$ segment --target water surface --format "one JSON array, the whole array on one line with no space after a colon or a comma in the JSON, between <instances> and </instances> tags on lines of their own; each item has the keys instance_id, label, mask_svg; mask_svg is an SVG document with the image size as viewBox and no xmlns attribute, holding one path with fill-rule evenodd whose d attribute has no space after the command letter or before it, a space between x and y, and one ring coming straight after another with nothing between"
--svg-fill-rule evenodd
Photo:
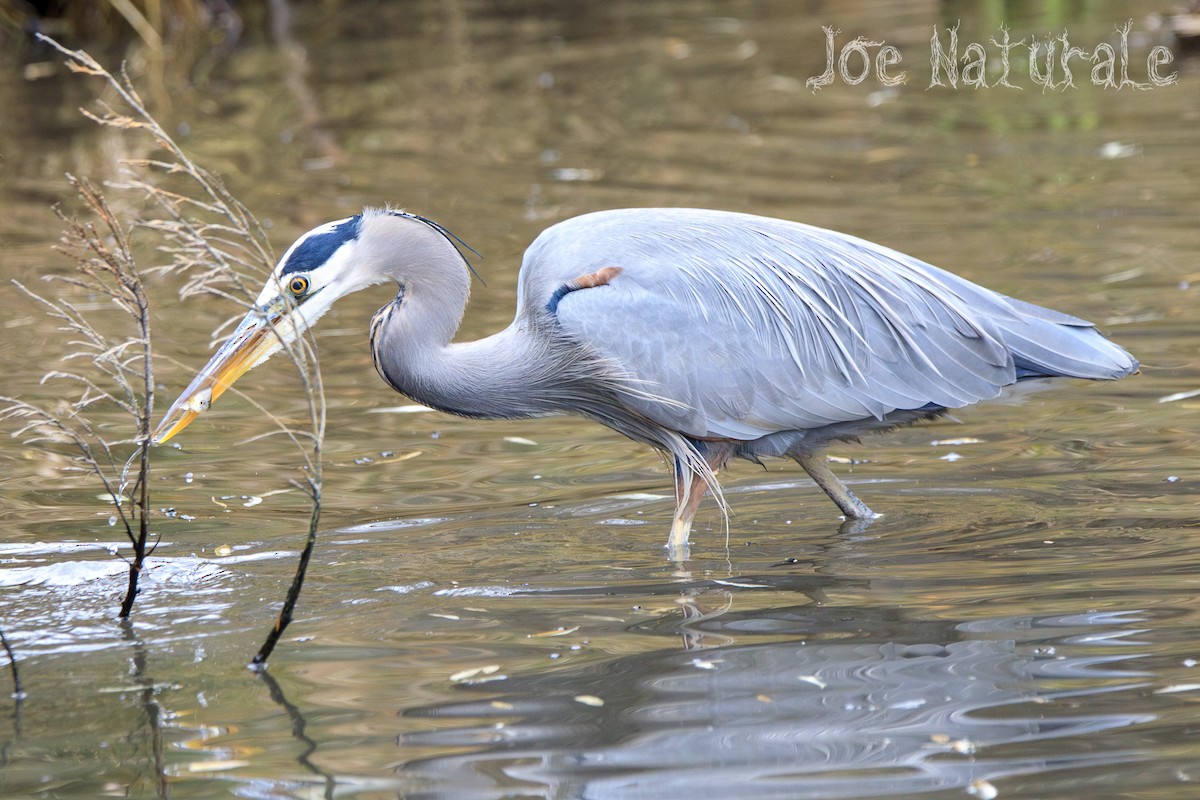
<instances>
[{"instance_id":1,"label":"water surface","mask_svg":"<svg viewBox=\"0 0 1200 800\"><path fill-rule=\"evenodd\" d=\"M390 298L384 288L346 299L323 321L320 342L329 407L322 539L298 617L262 679L245 671L293 572L308 509L290 484L297 460L247 402L229 396L155 457L156 529L162 540L130 624L114 619L125 577L110 549L124 547L95 486L63 476L60 461L11 441L0 453L0 616L30 693L0 718L0 789L6 797L817 797L1183 798L1200 774L1193 710L1200 691L1196 637L1195 399L1160 400L1200 388L1196 349L1197 62L1181 57L1177 86L1143 91L1100 89L1078 72L1074 89L927 89L930 34L960 21L963 42L1064 31L1088 51L1130 18L1143 65L1153 4L620 3L340 3L297 6L284 34L254 16L230 50L156 64L138 47L99 50L111 64L122 56L169 128L268 223L277 252L311 226L387 202L438 219L483 254L463 337L489 334L511 319L519 254L544 226L581 212L620 206L692 205L756 212L837 228L909 252L999 290L1091 319L1143 361L1143 374L1112 385L1075 384L959 411L954 418L834 447L835 467L884 518L869 527L841 526L835 509L793 464L734 465L725 478L731 517L706 504L697 519L690 562L670 564L662 554L672 509L669 472L653 453L579 419L483 422L413 411L375 377L365 339L369 314ZM44 51L17 49L3 57L0 182L3 276L24 281L66 269L49 204L69 200L64 171L110 180L138 146L77 116L95 86L63 73L28 81L25 64L55 61ZM180 305L168 281L153 285L162 400L170 400L208 355L208 333L231 309L209 298ZM56 395L37 381L64 346L53 325L11 289L4 289L5 392L48 403ZM897 46L910 82L804 89L824 67L824 24ZM271 363L241 381L279 414L302 414L303 397L286 364Z\"/></svg>"}]
</instances>

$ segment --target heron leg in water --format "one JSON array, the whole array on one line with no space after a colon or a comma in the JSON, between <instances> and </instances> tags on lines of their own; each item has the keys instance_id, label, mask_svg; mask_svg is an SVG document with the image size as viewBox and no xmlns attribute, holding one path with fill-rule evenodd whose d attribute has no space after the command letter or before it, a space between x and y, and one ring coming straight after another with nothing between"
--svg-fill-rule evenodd
<instances>
[{"instance_id":1,"label":"heron leg in water","mask_svg":"<svg viewBox=\"0 0 1200 800\"><path fill-rule=\"evenodd\" d=\"M823 455L794 455L793 457L814 481L838 506L848 519L875 519L878 515L852 493L849 489L830 469Z\"/></svg>"},{"instance_id":2,"label":"heron leg in water","mask_svg":"<svg viewBox=\"0 0 1200 800\"><path fill-rule=\"evenodd\" d=\"M677 459L675 465L676 500L677 504L667 548L670 553L686 558L685 552L687 547L694 516L708 488L704 476ZM716 473L733 454L734 444L727 442L703 442L699 450L712 472Z\"/></svg>"}]
</instances>

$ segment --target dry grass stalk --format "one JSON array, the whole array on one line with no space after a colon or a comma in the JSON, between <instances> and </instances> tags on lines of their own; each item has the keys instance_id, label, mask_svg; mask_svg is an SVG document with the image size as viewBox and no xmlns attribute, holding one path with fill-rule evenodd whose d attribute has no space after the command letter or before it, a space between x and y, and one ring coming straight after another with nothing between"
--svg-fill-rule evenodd
<instances>
[{"instance_id":1,"label":"dry grass stalk","mask_svg":"<svg viewBox=\"0 0 1200 800\"><path fill-rule=\"evenodd\" d=\"M198 295L216 295L241 305L241 312L233 316L214 335L237 320L251 307L258 288L266 279L277 260L259 221L224 185L220 178L196 163L151 115L126 74L115 76L85 52L66 49L52 39L39 37L68 57L68 67L78 73L102 78L125 106L124 112L102 103L100 113L82 110L85 115L104 126L147 133L166 156L125 161L128 179L111 187L140 192L154 204L161 216L139 220L139 226L159 236L159 251L169 258L168 263L146 270L152 274L167 273L182 278L181 300ZM308 430L295 429L258 407L275 421L279 432L291 439L304 455L307 476L303 483L315 500L319 494L320 470L319 452L325 425L323 390L311 331L284 349L296 366L309 403Z\"/></svg>"},{"instance_id":2,"label":"dry grass stalk","mask_svg":"<svg viewBox=\"0 0 1200 800\"><path fill-rule=\"evenodd\" d=\"M80 289L89 295L107 298L132 322L133 333L117 337L101 331L81 309L65 297L47 298L18 283L17 287L58 322L74 350L60 358L64 367L46 372L41 382L64 381L77 387L78 394L55 409L47 409L13 397L0 397L0 416L20 422L14 434L26 442L51 449L72 451L79 469L100 479L115 511L115 515L133 547L126 590L119 616L128 617L138 592L138 581L146 559L153 550L150 543L148 475L154 383L148 298L130 247L128 233L116 218L102 196L89 182L68 176L95 222L81 222L58 212L66 227L60 250L76 260L75 272L50 278ZM123 439L112 439L92 422L92 416L114 408L133 421L133 436ZM131 448L132 455L119 456Z\"/></svg>"},{"instance_id":3,"label":"dry grass stalk","mask_svg":"<svg viewBox=\"0 0 1200 800\"><path fill-rule=\"evenodd\" d=\"M78 402L50 411L10 397L1 413L22 420L21 432L29 441L56 447L64 444L74 448L85 468L101 479L133 541L147 541L149 446L153 383L148 314L145 295L133 258L128 234L117 221L100 193L84 181L74 182L106 233L101 236L92 226L69 223L67 242L80 256L80 268L67 282L106 295L139 320L139 335L116 342L107 341L78 309L65 300L47 300L27 291L76 336L78 349L65 360L88 359L79 369L54 371L48 378L70 379L84 388ZM232 300L245 310L253 306L254 292L276 261L261 225L215 176L191 159L149 112L126 74L114 75L83 51L72 51L41 35L41 39L67 57L70 70L102 79L120 101L117 108L101 102L99 112L82 111L98 124L148 136L164 155L125 162L127 178L109 188L136 192L149 200L157 215L137 221L135 229L151 233L168 262L145 271L182 279L181 299L205 293ZM291 426L267 413L303 455L303 479L292 482L310 497L312 508L307 541L279 618L251 666L260 670L293 614L316 540L322 480L321 453L325 424L325 403L314 343L310 334L284 347L299 372L308 403L309 420L305 430ZM84 413L103 400L136 417L138 434L123 442L111 442L100 435ZM122 465L113 449L131 443L136 453ZM138 474L130 479L130 466L137 460ZM132 490L133 503L120 502Z\"/></svg>"},{"instance_id":4,"label":"dry grass stalk","mask_svg":"<svg viewBox=\"0 0 1200 800\"><path fill-rule=\"evenodd\" d=\"M171 257L170 263L149 272L176 271L185 273L186 281L180 293L183 299L199 294L216 294L247 306L254 296L251 287L258 286L275 263L274 254L258 219L226 188L220 178L196 163L151 115L126 73L115 76L82 50L71 51L40 33L37 37L67 57L67 67L74 72L103 79L125 107L122 112L101 101L98 113L83 108L80 112L100 125L149 135L166 157L125 161L129 180L112 187L142 191L162 211L162 217L142 220L140 224L162 235L161 250ZM164 184L174 179L182 185L174 191Z\"/></svg>"},{"instance_id":5,"label":"dry grass stalk","mask_svg":"<svg viewBox=\"0 0 1200 800\"><path fill-rule=\"evenodd\" d=\"M160 250L171 258L169 263L153 270L184 276L181 298L210 293L233 301L246 308L252 307L255 287L269 274L276 260L262 226L250 211L228 191L221 180L191 159L149 112L125 73L118 78L82 51L71 51L47 40L69 59L68 66L78 72L103 78L124 104L124 113L105 105L99 114L83 112L101 125L147 132L167 157L126 162L131 176L119 188L142 191L162 213L160 217L142 220L141 226L161 236ZM321 451L325 428L325 400L314 341L310 332L284 348L298 370L310 414L306 430L290 426L254 402L255 406L276 423L276 431L293 441L304 460L303 480L291 482L309 496L311 503L310 525L295 575L274 626L249 666L260 671L266 668L267 659L293 617L317 538L322 482ZM169 188L167 182L182 183L182 188Z\"/></svg>"}]
</instances>

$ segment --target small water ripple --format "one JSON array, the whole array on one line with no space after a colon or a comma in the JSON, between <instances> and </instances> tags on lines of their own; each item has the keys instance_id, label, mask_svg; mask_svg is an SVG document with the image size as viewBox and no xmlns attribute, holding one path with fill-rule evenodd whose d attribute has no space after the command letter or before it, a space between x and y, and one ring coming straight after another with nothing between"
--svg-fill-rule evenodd
<instances>
[{"instance_id":1,"label":"small water ripple","mask_svg":"<svg viewBox=\"0 0 1200 800\"><path fill-rule=\"evenodd\" d=\"M49 545L39 543L35 545L1 545L6 551L23 553L23 558L9 559L0 569L0 608L5 622L5 635L24 659L42 655L91 652L100 649L125 646L128 638L115 619L117 607L126 589L129 566L117 555L101 560L71 557L97 550L116 552L118 547L106 543ZM227 568L235 563L274 558L287 553L261 552L216 560L189 556L152 556L146 560L141 577L135 617L140 632L159 641L217 635L221 629L210 625L236 602L237 576ZM171 628L201 621L209 622L204 632L179 633Z\"/></svg>"}]
</instances>

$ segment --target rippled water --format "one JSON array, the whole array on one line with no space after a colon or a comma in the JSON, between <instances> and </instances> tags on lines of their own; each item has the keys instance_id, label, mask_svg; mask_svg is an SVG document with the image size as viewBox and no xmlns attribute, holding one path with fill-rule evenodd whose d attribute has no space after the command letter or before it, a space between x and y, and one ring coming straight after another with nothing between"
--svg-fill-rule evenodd
<instances>
[{"instance_id":1,"label":"rippled water","mask_svg":"<svg viewBox=\"0 0 1200 800\"><path fill-rule=\"evenodd\" d=\"M669 473L654 455L594 425L571 419L486 423L413 410L373 375L365 324L387 291L348 298L322 323L321 354L330 406L322 538L297 619L262 678L243 668L265 634L293 571L307 515L290 452L244 400L229 398L158 453L153 490L159 546L130 624L116 621L124 547L95 486L63 477L62 462L12 441L0 451L0 621L21 666L29 697L0 704L0 793L7 797L152 796L494 798L1188 797L1199 780L1196 513L1195 398L1163 399L1200 389L1196 355L1198 62L1180 55L1177 86L1140 91L1095 88L1078 71L1074 89L927 90L930 31L960 22L962 42L1063 31L1088 52L1129 18L1143 66L1155 4L645 3L334 3L297 7L285 38L252 13L236 46L155 65L136 44L121 54L170 129L266 221L279 252L304 229L371 204L398 204L441 221L483 254L463 336L492 332L510 320L520 251L545 225L581 212L615 206L696 205L777 215L844 230L920 256L993 288L1092 319L1142 360L1143 374L1112 385L1073 384L960 411L951 419L832 448L854 490L885 516L870 527L840 526L833 507L793 464L733 465L726 478L730 523L710 504L698 516L690 562L662 557L672 507ZM0 59L0 234L3 276L28 281L70 265L49 249L59 230L48 205L69 198L64 171L110 179L134 145L77 117L93 87L77 76L41 77L48 53L16 46ZM230 309L206 298L181 307L166 283L154 286L158 350L163 395L174 395L207 357L208 332ZM64 347L52 323L4 288L5 392L50 401L37 379ZM824 24L897 46L910 83L803 88L824 67ZM270 364L241 382L277 413L301 413L302 395L285 364Z\"/></svg>"}]
</instances>

